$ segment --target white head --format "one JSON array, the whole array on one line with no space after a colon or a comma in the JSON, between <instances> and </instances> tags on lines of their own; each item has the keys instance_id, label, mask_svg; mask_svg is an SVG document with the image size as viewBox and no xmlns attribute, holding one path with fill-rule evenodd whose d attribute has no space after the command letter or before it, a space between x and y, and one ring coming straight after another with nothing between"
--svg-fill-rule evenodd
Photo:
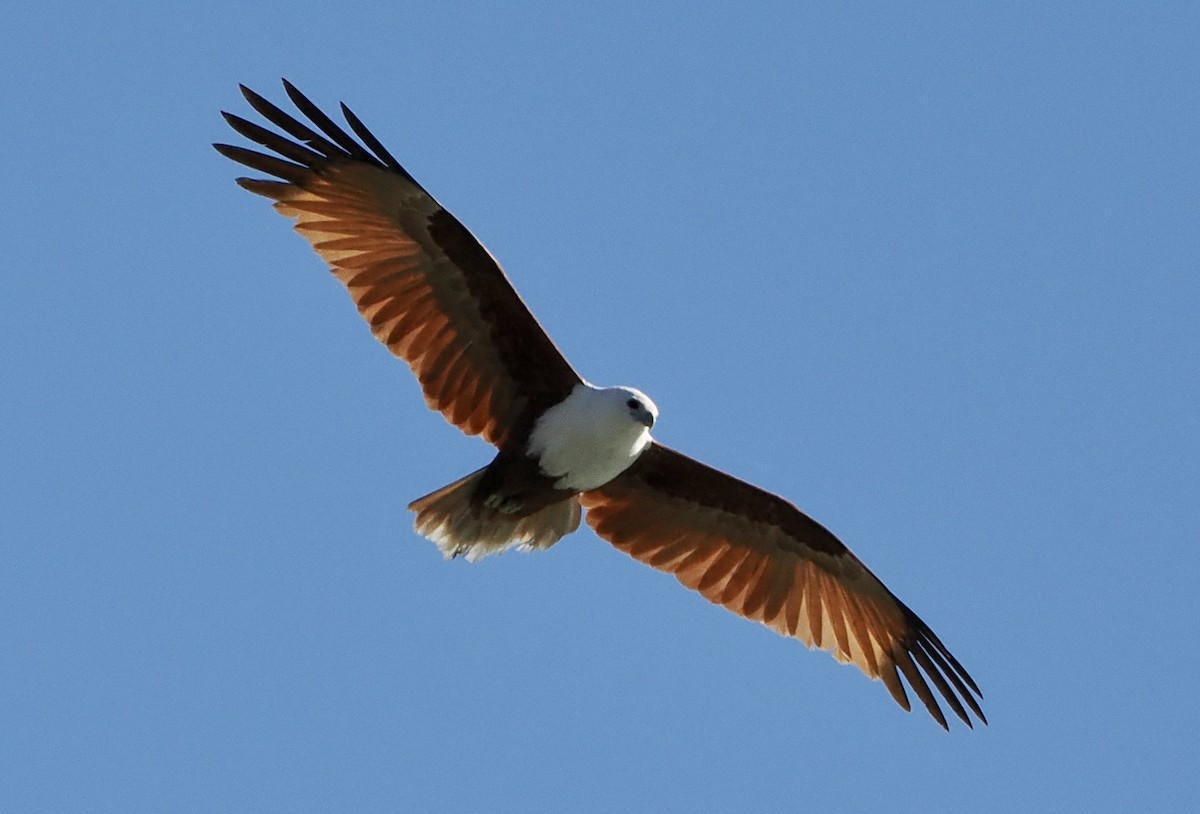
<instances>
[{"instance_id":1,"label":"white head","mask_svg":"<svg viewBox=\"0 0 1200 814\"><path fill-rule=\"evenodd\" d=\"M585 383L576 387L568 398L546 411L536 422L529 440L527 453L537 457L544 473L559 477L557 487L587 491L606 483L630 465L651 442L650 430L658 416L657 407L646 395L635 389L626 387L599 388Z\"/></svg>"},{"instance_id":2,"label":"white head","mask_svg":"<svg viewBox=\"0 0 1200 814\"><path fill-rule=\"evenodd\" d=\"M618 403L630 418L648 430L652 428L658 417L658 408L650 398L640 391L634 388L621 386L601 389L607 403L610 399L616 411Z\"/></svg>"}]
</instances>

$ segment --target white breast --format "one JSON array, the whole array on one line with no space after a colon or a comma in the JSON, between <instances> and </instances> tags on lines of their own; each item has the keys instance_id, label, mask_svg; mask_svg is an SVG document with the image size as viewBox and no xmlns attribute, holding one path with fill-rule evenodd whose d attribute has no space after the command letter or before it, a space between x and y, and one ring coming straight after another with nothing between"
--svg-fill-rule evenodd
<instances>
[{"instance_id":1,"label":"white breast","mask_svg":"<svg viewBox=\"0 0 1200 814\"><path fill-rule=\"evenodd\" d=\"M630 466L650 443L651 439L648 429L631 416L625 404L628 393L614 388L597 388L586 383L577 386L566 399L548 410L538 419L531 434L528 449L538 460L543 473L556 478L555 488L587 491L606 484Z\"/></svg>"}]
</instances>

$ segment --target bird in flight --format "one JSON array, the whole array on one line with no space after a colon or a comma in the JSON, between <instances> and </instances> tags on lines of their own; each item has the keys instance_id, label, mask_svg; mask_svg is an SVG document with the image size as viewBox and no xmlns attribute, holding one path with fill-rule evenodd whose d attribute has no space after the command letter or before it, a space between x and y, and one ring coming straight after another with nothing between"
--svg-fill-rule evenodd
<instances>
[{"instance_id":1,"label":"bird in flight","mask_svg":"<svg viewBox=\"0 0 1200 814\"><path fill-rule=\"evenodd\" d=\"M853 664L874 680L879 678L902 709L911 708L900 674L943 729L949 726L930 685L969 728L972 713L985 724L977 684L927 625L897 597L832 533L784 499L679 453L651 438L659 410L650 398L632 387L598 387L581 378L540 326L490 252L404 169L346 105L340 106L352 136L285 80L285 91L307 124L242 85L250 106L280 133L228 112L222 115L236 132L270 152L216 143L219 153L270 178L237 178L239 186L272 200L343 283L376 337L414 370L428 404L468 435L480 435L498 449L495 459L480 469L411 503L416 529L449 557L477 558L511 548L545 549L578 528L583 514L598 535L638 560L670 574L714 603Z\"/></svg>"}]
</instances>

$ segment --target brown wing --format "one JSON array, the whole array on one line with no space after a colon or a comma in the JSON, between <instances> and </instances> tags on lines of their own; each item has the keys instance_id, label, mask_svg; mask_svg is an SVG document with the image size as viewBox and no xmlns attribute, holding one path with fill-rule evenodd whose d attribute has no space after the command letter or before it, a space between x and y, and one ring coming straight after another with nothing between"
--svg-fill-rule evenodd
<instances>
[{"instance_id":1,"label":"brown wing","mask_svg":"<svg viewBox=\"0 0 1200 814\"><path fill-rule=\"evenodd\" d=\"M897 672L898 667L931 714L946 729L947 722L927 682L927 676L961 720L972 726L963 702L986 724L976 696L982 697L974 681L928 627L881 583L834 535L785 500L655 443L624 473L602 488L580 495L589 523L600 536L644 563L674 574L684 585L736 613L832 653L840 661L854 663L871 678L880 678L905 711L911 707Z\"/></svg>"},{"instance_id":2,"label":"brown wing","mask_svg":"<svg viewBox=\"0 0 1200 814\"><path fill-rule=\"evenodd\" d=\"M224 156L281 180L237 179L242 187L274 200L277 211L296 220L295 228L308 239L346 287L377 338L415 370L429 405L468 434L479 434L497 446L522 443L537 415L566 397L581 380L535 320L495 260L477 239L430 195L397 162L344 104L341 111L361 143L352 138L285 80L288 96L317 129L310 128L243 86L242 91L252 107L291 139L229 113L222 114L236 132L276 153L279 157L229 145L214 145Z\"/></svg>"}]
</instances>

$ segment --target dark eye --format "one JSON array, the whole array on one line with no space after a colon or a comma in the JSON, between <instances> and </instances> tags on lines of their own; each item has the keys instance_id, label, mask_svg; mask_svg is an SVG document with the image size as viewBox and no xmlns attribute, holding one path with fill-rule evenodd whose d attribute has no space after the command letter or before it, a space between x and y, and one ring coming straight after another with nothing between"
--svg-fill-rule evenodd
<instances>
[{"instance_id":1,"label":"dark eye","mask_svg":"<svg viewBox=\"0 0 1200 814\"><path fill-rule=\"evenodd\" d=\"M640 409L642 405L638 400L634 398L630 398L627 402L627 406L631 409Z\"/></svg>"}]
</instances>

